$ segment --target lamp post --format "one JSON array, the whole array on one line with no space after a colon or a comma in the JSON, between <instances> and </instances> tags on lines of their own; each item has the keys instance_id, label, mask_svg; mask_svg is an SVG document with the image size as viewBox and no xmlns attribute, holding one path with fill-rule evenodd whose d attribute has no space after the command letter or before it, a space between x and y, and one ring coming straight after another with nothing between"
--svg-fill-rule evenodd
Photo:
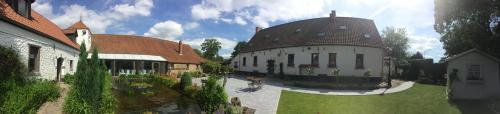
<instances>
[{"instance_id":1,"label":"lamp post","mask_svg":"<svg viewBox=\"0 0 500 114\"><path fill-rule=\"evenodd\" d=\"M388 57L389 63L388 61L389 65L389 70L388 68L389 72L388 70L389 73L387 79L388 87L386 88L391 88L392 86L391 80L392 82L391 75L391 68L392 56L391 58L392 54L392 48L388 47L387 48L389 55L388 53L389 56Z\"/></svg>"}]
</instances>

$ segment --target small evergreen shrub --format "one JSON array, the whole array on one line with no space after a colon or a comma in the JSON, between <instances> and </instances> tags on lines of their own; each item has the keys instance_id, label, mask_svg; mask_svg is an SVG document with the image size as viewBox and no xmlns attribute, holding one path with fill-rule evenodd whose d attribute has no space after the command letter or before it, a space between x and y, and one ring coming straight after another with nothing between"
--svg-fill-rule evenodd
<instances>
[{"instance_id":1,"label":"small evergreen shrub","mask_svg":"<svg viewBox=\"0 0 500 114\"><path fill-rule=\"evenodd\" d=\"M210 76L200 91L199 90L195 96L195 99L202 110L208 113L208 114L212 114L220 107L218 106L224 105L227 101L227 95L224 90L224 87L216 82L219 80L215 77L217 76Z\"/></svg>"},{"instance_id":2,"label":"small evergreen shrub","mask_svg":"<svg viewBox=\"0 0 500 114\"><path fill-rule=\"evenodd\" d=\"M181 91L185 91L187 87L188 88L192 86L192 73L186 72L184 74L183 72L181 79L179 88Z\"/></svg>"}]
</instances>

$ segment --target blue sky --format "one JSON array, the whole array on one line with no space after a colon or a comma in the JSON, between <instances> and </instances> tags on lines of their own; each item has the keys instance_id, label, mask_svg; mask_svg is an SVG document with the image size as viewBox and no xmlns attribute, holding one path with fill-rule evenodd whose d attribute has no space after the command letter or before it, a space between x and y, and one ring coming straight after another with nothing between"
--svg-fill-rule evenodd
<instances>
[{"instance_id":1,"label":"blue sky","mask_svg":"<svg viewBox=\"0 0 500 114\"><path fill-rule=\"evenodd\" d=\"M354 17L373 19L379 31L388 26L403 27L407 29L410 40L410 53L421 52L427 57L439 60L443 55L442 44L439 40L439 35L433 30L434 16L434 0L429 0L38 0L32 5L34 9L55 23L62 28L66 28L81 18L91 29L92 33L109 34L126 34L150 36L175 41L181 40L197 48L206 38L214 38L222 42L222 50L219 54L227 58L238 41L247 41L253 35L255 26L267 27L294 21L311 18L326 17L333 10L337 11L337 16Z\"/></svg>"}]
</instances>

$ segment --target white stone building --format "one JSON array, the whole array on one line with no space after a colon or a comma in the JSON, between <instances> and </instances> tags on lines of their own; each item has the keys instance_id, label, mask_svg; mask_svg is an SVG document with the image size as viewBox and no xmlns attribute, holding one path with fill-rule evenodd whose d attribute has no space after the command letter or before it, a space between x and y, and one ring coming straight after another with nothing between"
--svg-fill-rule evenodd
<instances>
[{"instance_id":1,"label":"white stone building","mask_svg":"<svg viewBox=\"0 0 500 114\"><path fill-rule=\"evenodd\" d=\"M454 71L456 73L457 79L453 80L451 89L452 89L453 98L460 99L479 99L500 97L500 59L497 58L477 49L472 49L451 57L446 60L447 68L447 74L452 75Z\"/></svg>"},{"instance_id":2,"label":"white stone building","mask_svg":"<svg viewBox=\"0 0 500 114\"><path fill-rule=\"evenodd\" d=\"M69 39L61 30L58 26L31 9L31 5L35 0L0 0L0 45L13 48L20 54L21 61L25 63L28 68L28 71L32 74L40 75L40 78L52 80L60 80L64 74L71 74L75 72L79 56L79 45Z\"/></svg>"},{"instance_id":3,"label":"white stone building","mask_svg":"<svg viewBox=\"0 0 500 114\"><path fill-rule=\"evenodd\" d=\"M267 73L268 64L267 60L274 60L274 70L273 74L300 75L309 75L316 76L320 75L333 76L332 69L340 69L339 75L344 76L363 76L365 72L371 71L372 76L377 77L383 76L384 58L385 52L381 38L375 25L373 20L348 17L336 17L335 10L331 12L330 17L302 20L274 26L264 29L257 27L255 35L251 39L238 55L232 59L232 65L237 71ZM310 67L312 72L308 71Z\"/></svg>"}]
</instances>

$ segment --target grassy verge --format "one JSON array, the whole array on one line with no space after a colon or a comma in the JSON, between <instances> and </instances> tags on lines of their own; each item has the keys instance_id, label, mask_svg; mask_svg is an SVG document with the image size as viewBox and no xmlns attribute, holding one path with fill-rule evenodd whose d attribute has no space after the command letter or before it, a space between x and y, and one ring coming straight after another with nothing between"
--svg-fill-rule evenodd
<instances>
[{"instance_id":1,"label":"grassy verge","mask_svg":"<svg viewBox=\"0 0 500 114\"><path fill-rule=\"evenodd\" d=\"M446 100L445 90L445 86L438 86L430 85L416 84L411 89L397 93L383 95L353 96L343 96L319 95L286 91L282 91L277 114L310 114L315 113L328 114L332 113L337 114L427 114L431 113L440 114L454 114L461 113L462 109L451 103Z\"/></svg>"},{"instance_id":2,"label":"grassy verge","mask_svg":"<svg viewBox=\"0 0 500 114\"><path fill-rule=\"evenodd\" d=\"M53 101L59 97L59 88L56 83L47 81L39 80L31 80L21 84L17 84L13 82L5 82L1 84L2 91L6 91L0 97L0 109L0 113L7 114L31 114L36 113L38 109L41 105L47 101Z\"/></svg>"}]
</instances>

